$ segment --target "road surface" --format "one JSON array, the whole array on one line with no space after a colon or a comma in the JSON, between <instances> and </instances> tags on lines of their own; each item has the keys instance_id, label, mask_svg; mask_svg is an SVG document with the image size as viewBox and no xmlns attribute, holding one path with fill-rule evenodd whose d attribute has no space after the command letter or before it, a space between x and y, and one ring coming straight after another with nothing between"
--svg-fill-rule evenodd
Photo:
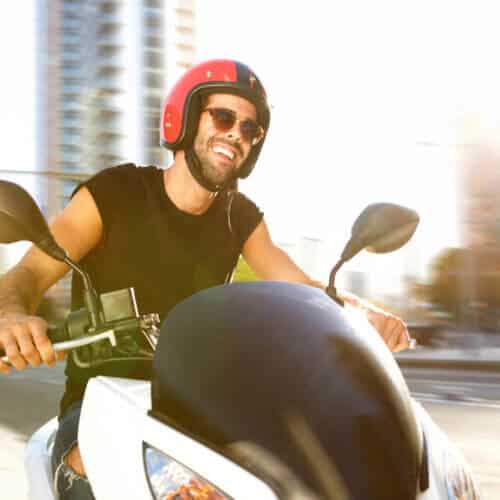
<instances>
[{"instance_id":1,"label":"road surface","mask_svg":"<svg viewBox=\"0 0 500 500\"><path fill-rule=\"evenodd\" d=\"M405 375L411 389L438 424L460 448L471 465L473 471L480 482L484 498L494 500L500 498L500 377L480 373L440 372L425 370L409 370ZM23 466L23 457L25 442L36 429L56 413L58 402L63 390L63 365L59 365L54 369L44 368L17 373L8 377L0 376L0 484L3 498L11 500L27 500L27 489Z\"/></svg>"}]
</instances>

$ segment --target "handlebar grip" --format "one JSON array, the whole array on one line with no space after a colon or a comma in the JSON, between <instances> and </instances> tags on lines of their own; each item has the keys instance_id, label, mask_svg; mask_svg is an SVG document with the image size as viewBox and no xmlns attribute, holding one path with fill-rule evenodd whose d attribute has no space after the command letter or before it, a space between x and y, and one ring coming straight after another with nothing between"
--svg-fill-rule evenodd
<instances>
[{"instance_id":1,"label":"handlebar grip","mask_svg":"<svg viewBox=\"0 0 500 500\"><path fill-rule=\"evenodd\" d=\"M47 329L46 333L52 344L59 343L69 340L69 338L64 323L57 325L49 325ZM0 347L0 360L4 362L8 362L5 351Z\"/></svg>"},{"instance_id":2,"label":"handlebar grip","mask_svg":"<svg viewBox=\"0 0 500 500\"><path fill-rule=\"evenodd\" d=\"M68 335L64 323L59 325L49 325L47 329L47 335L52 343L56 343L63 342L68 340Z\"/></svg>"}]
</instances>

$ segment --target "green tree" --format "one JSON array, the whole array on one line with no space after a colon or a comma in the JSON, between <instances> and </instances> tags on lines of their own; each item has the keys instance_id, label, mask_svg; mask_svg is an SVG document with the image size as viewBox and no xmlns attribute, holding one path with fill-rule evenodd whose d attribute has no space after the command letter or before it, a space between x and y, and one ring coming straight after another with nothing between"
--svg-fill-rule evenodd
<instances>
[{"instance_id":1,"label":"green tree","mask_svg":"<svg viewBox=\"0 0 500 500\"><path fill-rule=\"evenodd\" d=\"M478 249L473 251L469 249L459 248L448 248L438 255L431 265L431 281L428 287L427 299L441 309L450 313L456 318L466 322L473 321L485 328L500 326L497 317L500 313L500 256L498 250Z\"/></svg>"},{"instance_id":2,"label":"green tree","mask_svg":"<svg viewBox=\"0 0 500 500\"><path fill-rule=\"evenodd\" d=\"M465 250L458 248L447 248L440 253L434 260L431 265L431 281L428 289L428 300L432 303L440 306L445 310L451 313L456 317L459 310L461 301L464 299L463 294L463 278L465 255Z\"/></svg>"},{"instance_id":3,"label":"green tree","mask_svg":"<svg viewBox=\"0 0 500 500\"><path fill-rule=\"evenodd\" d=\"M240 256L233 278L233 282L240 281L258 281L259 279L252 270L244 259L244 258Z\"/></svg>"}]
</instances>

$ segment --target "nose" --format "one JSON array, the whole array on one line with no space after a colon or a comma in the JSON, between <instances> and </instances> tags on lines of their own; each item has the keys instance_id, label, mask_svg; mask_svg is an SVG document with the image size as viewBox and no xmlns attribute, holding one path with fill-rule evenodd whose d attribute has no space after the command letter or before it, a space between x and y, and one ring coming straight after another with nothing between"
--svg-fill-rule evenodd
<instances>
[{"instance_id":1,"label":"nose","mask_svg":"<svg viewBox=\"0 0 500 500\"><path fill-rule=\"evenodd\" d=\"M239 119L235 119L233 125L230 129L225 132L226 137L231 140L241 142L242 138L241 136L240 121Z\"/></svg>"}]
</instances>

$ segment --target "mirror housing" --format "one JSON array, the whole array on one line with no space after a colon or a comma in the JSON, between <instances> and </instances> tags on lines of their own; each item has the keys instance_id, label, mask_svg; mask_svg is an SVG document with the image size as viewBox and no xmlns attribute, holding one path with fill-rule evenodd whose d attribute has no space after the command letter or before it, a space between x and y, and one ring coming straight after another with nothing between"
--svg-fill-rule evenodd
<instances>
[{"instance_id":1,"label":"mirror housing","mask_svg":"<svg viewBox=\"0 0 500 500\"><path fill-rule=\"evenodd\" d=\"M388 203L376 203L366 207L357 218L352 228L351 238L342 252L341 259L345 262L349 260L364 249L373 253L387 253L398 249L406 244L413 235L420 220L418 214L413 210L399 205Z\"/></svg>"},{"instance_id":2,"label":"mirror housing","mask_svg":"<svg viewBox=\"0 0 500 500\"><path fill-rule=\"evenodd\" d=\"M419 215L413 210L399 205L388 203L376 203L366 207L357 218L351 230L351 238L345 246L340 259L331 271L327 291L328 295L338 302L342 303L337 294L334 282L336 274L342 265L364 249L374 253L387 253L398 249L407 243L414 233L420 220Z\"/></svg>"},{"instance_id":3,"label":"mirror housing","mask_svg":"<svg viewBox=\"0 0 500 500\"><path fill-rule=\"evenodd\" d=\"M100 317L100 305L97 295L92 286L89 275L75 262L65 252L56 242L53 237L42 213L30 194L20 186L11 182L0 180L0 243L9 243L26 240L33 243L49 256L68 265L82 277L84 289L83 296L89 318L91 328L96 329L101 322Z\"/></svg>"},{"instance_id":4,"label":"mirror housing","mask_svg":"<svg viewBox=\"0 0 500 500\"><path fill-rule=\"evenodd\" d=\"M46 253L57 260L64 261L66 257L66 252L57 245L40 210L31 196L20 186L11 182L0 180L0 243L9 243L26 240L33 243Z\"/></svg>"}]
</instances>

